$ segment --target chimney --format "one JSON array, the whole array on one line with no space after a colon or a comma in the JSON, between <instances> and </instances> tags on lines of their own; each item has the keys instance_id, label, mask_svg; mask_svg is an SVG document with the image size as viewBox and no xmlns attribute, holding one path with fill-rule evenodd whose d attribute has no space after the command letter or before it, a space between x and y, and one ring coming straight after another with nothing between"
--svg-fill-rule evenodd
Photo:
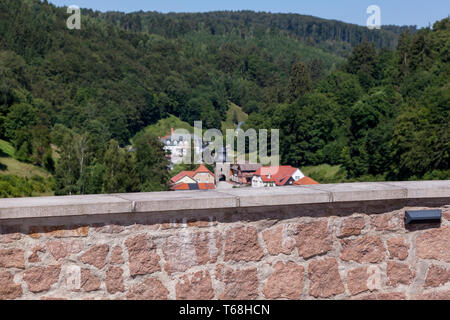
<instances>
[{"instance_id":1,"label":"chimney","mask_svg":"<svg viewBox=\"0 0 450 320\"><path fill-rule=\"evenodd\" d=\"M171 128L171 135L175 134L174 133L174 128Z\"/></svg>"}]
</instances>

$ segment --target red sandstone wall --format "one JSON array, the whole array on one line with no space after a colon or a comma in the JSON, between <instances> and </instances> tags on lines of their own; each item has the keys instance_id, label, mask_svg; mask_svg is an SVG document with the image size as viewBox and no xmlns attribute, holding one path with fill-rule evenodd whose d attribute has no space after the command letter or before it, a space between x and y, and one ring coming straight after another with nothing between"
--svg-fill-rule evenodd
<instances>
[{"instance_id":1,"label":"red sandstone wall","mask_svg":"<svg viewBox=\"0 0 450 320\"><path fill-rule=\"evenodd\" d=\"M421 226L406 230L403 222L404 208L381 214L356 213L346 216L323 216L293 215L279 219L264 216L260 219L227 219L209 214L210 219L177 223L161 221L140 223L94 223L86 225L78 222L77 227L48 225L26 221L1 226L0 241L0 299L46 299L53 298L76 299L341 299L450 299L450 206L443 206L443 220L440 226Z\"/></svg>"}]
</instances>

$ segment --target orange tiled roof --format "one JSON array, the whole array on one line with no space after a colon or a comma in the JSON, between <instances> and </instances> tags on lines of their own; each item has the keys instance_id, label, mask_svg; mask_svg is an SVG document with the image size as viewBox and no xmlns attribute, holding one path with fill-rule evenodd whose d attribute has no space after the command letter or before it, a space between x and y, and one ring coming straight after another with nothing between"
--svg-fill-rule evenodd
<instances>
[{"instance_id":1,"label":"orange tiled roof","mask_svg":"<svg viewBox=\"0 0 450 320\"><path fill-rule=\"evenodd\" d=\"M183 171L179 173L178 174L171 178L171 182L174 183L178 182L180 180L186 176L193 178L193 177L195 173L194 171Z\"/></svg>"},{"instance_id":2,"label":"orange tiled roof","mask_svg":"<svg viewBox=\"0 0 450 320\"><path fill-rule=\"evenodd\" d=\"M194 176L197 173L208 173L212 175L214 174L204 165L202 163L196 171L195 169Z\"/></svg>"},{"instance_id":3,"label":"orange tiled roof","mask_svg":"<svg viewBox=\"0 0 450 320\"><path fill-rule=\"evenodd\" d=\"M215 184L213 183L178 183L180 184L173 185L169 188L173 191L188 190L210 190L215 189Z\"/></svg>"},{"instance_id":4,"label":"orange tiled roof","mask_svg":"<svg viewBox=\"0 0 450 320\"><path fill-rule=\"evenodd\" d=\"M301 179L293 183L296 185L310 185L319 184L318 182L309 177L306 176Z\"/></svg>"},{"instance_id":5,"label":"orange tiled roof","mask_svg":"<svg viewBox=\"0 0 450 320\"><path fill-rule=\"evenodd\" d=\"M165 135L167 136L159 137L160 141L161 140L169 138L171 135Z\"/></svg>"},{"instance_id":6,"label":"orange tiled roof","mask_svg":"<svg viewBox=\"0 0 450 320\"><path fill-rule=\"evenodd\" d=\"M179 190L190 190L189 185L190 184L184 183L181 183L174 185L169 188L174 191Z\"/></svg>"},{"instance_id":7,"label":"orange tiled roof","mask_svg":"<svg viewBox=\"0 0 450 320\"><path fill-rule=\"evenodd\" d=\"M216 188L214 183L198 183L198 186L200 190L211 190Z\"/></svg>"},{"instance_id":8,"label":"orange tiled roof","mask_svg":"<svg viewBox=\"0 0 450 320\"><path fill-rule=\"evenodd\" d=\"M205 165L201 164L197 170L193 171L183 171L171 178L171 182L174 183L178 182L180 180L184 177L187 176L191 178L192 178L198 173L208 173L213 176L215 175L209 170L207 168Z\"/></svg>"}]
</instances>

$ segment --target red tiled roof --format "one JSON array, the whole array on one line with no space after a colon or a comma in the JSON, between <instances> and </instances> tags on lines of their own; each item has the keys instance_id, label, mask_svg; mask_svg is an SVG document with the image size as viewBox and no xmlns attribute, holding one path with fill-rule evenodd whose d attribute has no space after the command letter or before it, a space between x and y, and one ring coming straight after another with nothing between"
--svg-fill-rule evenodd
<instances>
[{"instance_id":1,"label":"red tiled roof","mask_svg":"<svg viewBox=\"0 0 450 320\"><path fill-rule=\"evenodd\" d=\"M214 189L216 188L214 183L198 183L198 186L200 190L209 190Z\"/></svg>"},{"instance_id":2,"label":"red tiled roof","mask_svg":"<svg viewBox=\"0 0 450 320\"><path fill-rule=\"evenodd\" d=\"M296 185L310 185L319 184L318 182L309 177L306 176L301 179L293 183Z\"/></svg>"},{"instance_id":3,"label":"red tiled roof","mask_svg":"<svg viewBox=\"0 0 450 320\"><path fill-rule=\"evenodd\" d=\"M293 181L291 180L290 180L292 176L290 174L289 176L285 176L280 179L276 181L275 180L276 185L280 186L285 185L290 181ZM292 185L292 182L291 183Z\"/></svg>"},{"instance_id":4,"label":"red tiled roof","mask_svg":"<svg viewBox=\"0 0 450 320\"><path fill-rule=\"evenodd\" d=\"M190 190L189 185L190 184L184 183L181 183L174 185L169 188L174 191L179 190Z\"/></svg>"},{"instance_id":5,"label":"red tiled roof","mask_svg":"<svg viewBox=\"0 0 450 320\"><path fill-rule=\"evenodd\" d=\"M273 166L271 167L262 167L258 169L255 173L255 175L260 176L263 182L273 182L278 186L284 185L288 182L290 177L294 174L297 169L291 166ZM270 179L269 177L270 174Z\"/></svg>"},{"instance_id":6,"label":"red tiled roof","mask_svg":"<svg viewBox=\"0 0 450 320\"><path fill-rule=\"evenodd\" d=\"M161 140L171 137L170 136L172 135L168 135L164 136L159 138Z\"/></svg>"},{"instance_id":7,"label":"red tiled roof","mask_svg":"<svg viewBox=\"0 0 450 320\"><path fill-rule=\"evenodd\" d=\"M184 177L187 176L191 178L192 178L198 173L208 173L213 176L215 175L209 170L207 168L205 165L201 164L197 170L193 171L183 171L171 178L171 182L174 183L178 182L180 180Z\"/></svg>"},{"instance_id":8,"label":"red tiled roof","mask_svg":"<svg viewBox=\"0 0 450 320\"><path fill-rule=\"evenodd\" d=\"M183 171L179 173L178 174L171 178L171 182L174 183L178 182L180 180L186 176L193 178L193 177L195 173L194 171Z\"/></svg>"},{"instance_id":9,"label":"red tiled roof","mask_svg":"<svg viewBox=\"0 0 450 320\"><path fill-rule=\"evenodd\" d=\"M178 184L173 185L169 188L173 191L188 190L210 190L215 189L215 184L211 183L180 183Z\"/></svg>"},{"instance_id":10,"label":"red tiled roof","mask_svg":"<svg viewBox=\"0 0 450 320\"><path fill-rule=\"evenodd\" d=\"M276 181L272 178L269 179L267 176L260 176L263 182L273 182Z\"/></svg>"},{"instance_id":11,"label":"red tiled roof","mask_svg":"<svg viewBox=\"0 0 450 320\"><path fill-rule=\"evenodd\" d=\"M204 165L202 163L196 171L195 169L194 176L197 173L208 173L212 175L214 174Z\"/></svg>"},{"instance_id":12,"label":"red tiled roof","mask_svg":"<svg viewBox=\"0 0 450 320\"><path fill-rule=\"evenodd\" d=\"M273 177L278 177L290 175L294 174L294 172L298 169L291 166L274 166L270 167L262 167L257 170L256 170L255 174L260 176L262 175L266 176L270 174Z\"/></svg>"}]
</instances>

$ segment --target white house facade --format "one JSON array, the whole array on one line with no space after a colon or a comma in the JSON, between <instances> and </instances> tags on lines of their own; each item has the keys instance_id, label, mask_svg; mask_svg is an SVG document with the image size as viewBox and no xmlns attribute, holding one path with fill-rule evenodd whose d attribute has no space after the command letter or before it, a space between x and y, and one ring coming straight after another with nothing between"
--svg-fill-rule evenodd
<instances>
[{"instance_id":1,"label":"white house facade","mask_svg":"<svg viewBox=\"0 0 450 320\"><path fill-rule=\"evenodd\" d=\"M203 142L202 138L196 135L188 133L178 133L171 128L171 134L167 136L159 139L164 145L164 149L167 154L169 154L170 161L172 166L183 162L183 159L188 156L192 145L194 146L193 151L196 155L201 154L206 146ZM199 160L199 164L202 162ZM202 157L197 157L200 159Z\"/></svg>"},{"instance_id":2,"label":"white house facade","mask_svg":"<svg viewBox=\"0 0 450 320\"><path fill-rule=\"evenodd\" d=\"M263 167L257 170L253 176L251 181L254 188L264 187L283 186L291 185L297 181L305 177L300 169L289 166L277 166L275 167Z\"/></svg>"},{"instance_id":3,"label":"white house facade","mask_svg":"<svg viewBox=\"0 0 450 320\"><path fill-rule=\"evenodd\" d=\"M297 181L301 179L305 176L300 169L298 169L292 174L292 178L295 180L293 181Z\"/></svg>"}]
</instances>

